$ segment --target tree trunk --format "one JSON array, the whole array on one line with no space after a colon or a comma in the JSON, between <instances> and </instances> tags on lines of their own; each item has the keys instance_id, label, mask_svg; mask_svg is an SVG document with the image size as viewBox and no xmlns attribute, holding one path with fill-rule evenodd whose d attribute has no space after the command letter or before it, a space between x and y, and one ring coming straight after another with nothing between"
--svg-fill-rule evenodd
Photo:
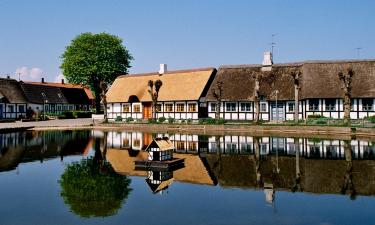
<instances>
[{"instance_id":1,"label":"tree trunk","mask_svg":"<svg viewBox=\"0 0 375 225\"><path fill-rule=\"evenodd\" d=\"M295 84L294 87L295 97L294 102L295 102L294 106L295 104L294 111L294 122L297 123L298 123L299 119L299 89L298 84Z\"/></svg>"},{"instance_id":2,"label":"tree trunk","mask_svg":"<svg viewBox=\"0 0 375 225\"><path fill-rule=\"evenodd\" d=\"M254 122L257 123L259 122L259 114L260 108L259 110L260 106L260 103L258 97L255 97L254 100L254 106L255 110L254 117Z\"/></svg>"},{"instance_id":3,"label":"tree trunk","mask_svg":"<svg viewBox=\"0 0 375 225\"><path fill-rule=\"evenodd\" d=\"M350 95L349 91L345 90L344 98L343 102L344 108L344 124L349 126L350 124L350 114L351 102Z\"/></svg>"},{"instance_id":4,"label":"tree trunk","mask_svg":"<svg viewBox=\"0 0 375 225\"><path fill-rule=\"evenodd\" d=\"M95 104L96 114L99 114L100 113L101 103L101 93L100 82L98 81L94 81L93 86L95 98Z\"/></svg>"},{"instance_id":5,"label":"tree trunk","mask_svg":"<svg viewBox=\"0 0 375 225\"><path fill-rule=\"evenodd\" d=\"M216 104L216 107L215 120L218 122L220 118L220 113L221 103L219 100Z\"/></svg>"},{"instance_id":6,"label":"tree trunk","mask_svg":"<svg viewBox=\"0 0 375 225\"><path fill-rule=\"evenodd\" d=\"M256 186L259 186L261 184L261 180L260 163L260 148L259 137L254 137L254 147L255 152L254 156L255 160L255 164L256 180Z\"/></svg>"},{"instance_id":7,"label":"tree trunk","mask_svg":"<svg viewBox=\"0 0 375 225\"><path fill-rule=\"evenodd\" d=\"M254 96L254 101L255 111L254 118L254 122L257 123L259 122L259 113L260 109L258 108L260 108L259 97L259 79L257 74L257 77L255 79Z\"/></svg>"}]
</instances>

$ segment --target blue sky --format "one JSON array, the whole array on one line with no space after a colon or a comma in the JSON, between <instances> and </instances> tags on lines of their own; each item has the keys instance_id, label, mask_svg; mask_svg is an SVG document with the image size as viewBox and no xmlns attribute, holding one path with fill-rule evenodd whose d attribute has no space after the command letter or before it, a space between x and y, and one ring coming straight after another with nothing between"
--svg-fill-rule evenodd
<instances>
[{"instance_id":1,"label":"blue sky","mask_svg":"<svg viewBox=\"0 0 375 225\"><path fill-rule=\"evenodd\" d=\"M343 0L307 1L273 0L261 1L239 0L157 0L41 0L0 0L0 76L10 75L15 76L16 72L20 72L24 80L39 80L42 75L49 81L53 81L61 72L59 68L61 61L60 56L66 47L75 36L83 32L107 32L121 37L134 58L130 72L135 73L157 71L160 63L168 63L168 69L181 69L217 66L230 64L246 64L261 63L264 51L270 49L271 35L275 34L274 62L285 62L315 59L344 59L357 58L356 47L362 47L359 58L375 58L375 1L347 1Z\"/></svg>"}]
</instances>

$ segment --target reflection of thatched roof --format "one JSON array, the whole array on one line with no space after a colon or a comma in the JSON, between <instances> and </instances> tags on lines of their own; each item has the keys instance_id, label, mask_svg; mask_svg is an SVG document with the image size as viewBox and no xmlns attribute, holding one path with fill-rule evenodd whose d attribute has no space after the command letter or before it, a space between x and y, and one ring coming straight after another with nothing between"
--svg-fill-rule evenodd
<instances>
[{"instance_id":1,"label":"reflection of thatched roof","mask_svg":"<svg viewBox=\"0 0 375 225\"><path fill-rule=\"evenodd\" d=\"M0 172L5 171L11 170L15 169L22 158L23 154L24 156L25 148L21 147L17 147L15 148L11 147L9 148L1 149L0 164Z\"/></svg>"},{"instance_id":2,"label":"reflection of thatched roof","mask_svg":"<svg viewBox=\"0 0 375 225\"><path fill-rule=\"evenodd\" d=\"M327 160L323 159L317 160L300 158L301 184L303 191L314 193L328 193L339 194L344 184L344 179L347 169L347 162L344 160ZM206 156L208 163L218 180L221 186L226 187L256 188L257 186L255 167L255 161L253 156L223 155L221 156L214 154L207 154ZM291 190L296 181L296 169L295 158L282 156L278 158L276 162L276 156L268 156L264 159L261 159L260 166L260 173L262 178L262 182L267 183L272 183L275 188ZM356 192L361 195L375 195L375 180L373 175L375 172L375 161L367 160L355 160L353 163L353 181ZM277 173L277 163L279 168L279 173Z\"/></svg>"},{"instance_id":3,"label":"reflection of thatched roof","mask_svg":"<svg viewBox=\"0 0 375 225\"><path fill-rule=\"evenodd\" d=\"M371 61L308 61L299 63L281 64L274 64L271 72L261 72L261 65L224 66L220 67L214 80L207 94L207 100L216 100L212 94L213 90L216 86L217 81L223 82L223 101L252 101L254 97L255 78L251 75L259 72L260 95L269 100L275 100L274 90L279 90L278 100L290 100L294 99L294 81L290 74L293 71L302 71L302 77L300 82L301 90L300 99L315 98L342 98L342 92L338 75L340 71L345 72L349 67L353 69L355 74L352 83L352 96L356 98L361 97L373 97L375 94L375 82L370 82L370 80L375 80L375 60Z\"/></svg>"},{"instance_id":4,"label":"reflection of thatched roof","mask_svg":"<svg viewBox=\"0 0 375 225\"><path fill-rule=\"evenodd\" d=\"M121 76L116 79L107 93L107 102L129 102L129 99L136 97L140 102L151 101L151 98L148 92L148 80L157 81L159 78L163 83L159 93L159 101L189 100L197 100L204 94L205 88L211 77L216 71L214 68L206 68L204 69L173 71L168 72L160 76L158 73L154 73L133 75L127 75Z\"/></svg>"},{"instance_id":5,"label":"reflection of thatched roof","mask_svg":"<svg viewBox=\"0 0 375 225\"><path fill-rule=\"evenodd\" d=\"M202 184L215 185L215 181L211 178L210 174L207 170L204 163L198 155L173 153L175 158L184 158L185 167L174 171L173 176L176 180L184 182ZM134 162L140 160L147 160L148 153L144 151L140 151L135 157L131 157L128 152L128 150L108 149L106 157L116 172L124 175L139 176L146 176L148 171L135 170Z\"/></svg>"},{"instance_id":6,"label":"reflection of thatched roof","mask_svg":"<svg viewBox=\"0 0 375 225\"><path fill-rule=\"evenodd\" d=\"M159 184L154 184L149 180L151 179L146 179L146 181L153 193L159 193L161 191L166 189L173 183L174 179L175 178L170 178L170 179L163 181Z\"/></svg>"}]
</instances>

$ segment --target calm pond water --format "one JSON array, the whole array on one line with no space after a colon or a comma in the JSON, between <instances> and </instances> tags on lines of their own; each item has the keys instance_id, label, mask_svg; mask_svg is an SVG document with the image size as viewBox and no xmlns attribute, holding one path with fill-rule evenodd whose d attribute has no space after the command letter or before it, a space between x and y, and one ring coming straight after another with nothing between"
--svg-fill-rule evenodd
<instances>
[{"instance_id":1,"label":"calm pond water","mask_svg":"<svg viewBox=\"0 0 375 225\"><path fill-rule=\"evenodd\" d=\"M153 134L137 132L115 131L111 132L95 131L36 131L30 132L0 134L0 225L33 224L38 225L53 224L219 224L375 224L375 142L368 139L345 140L312 138L270 137L257 137L234 135L217 136L184 134ZM168 136L176 148L174 157L185 159L185 167L171 171L143 171L134 169L134 161L147 159L147 152L143 151L153 138L158 136Z\"/></svg>"}]
</instances>

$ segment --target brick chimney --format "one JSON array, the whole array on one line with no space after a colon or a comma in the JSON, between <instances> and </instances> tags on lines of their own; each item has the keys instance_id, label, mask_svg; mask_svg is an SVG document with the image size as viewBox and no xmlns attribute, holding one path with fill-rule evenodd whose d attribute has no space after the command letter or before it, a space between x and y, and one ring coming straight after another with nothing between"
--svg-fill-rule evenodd
<instances>
[{"instance_id":1,"label":"brick chimney","mask_svg":"<svg viewBox=\"0 0 375 225\"><path fill-rule=\"evenodd\" d=\"M41 83L45 83L45 81L43 77L41 79Z\"/></svg>"}]
</instances>

